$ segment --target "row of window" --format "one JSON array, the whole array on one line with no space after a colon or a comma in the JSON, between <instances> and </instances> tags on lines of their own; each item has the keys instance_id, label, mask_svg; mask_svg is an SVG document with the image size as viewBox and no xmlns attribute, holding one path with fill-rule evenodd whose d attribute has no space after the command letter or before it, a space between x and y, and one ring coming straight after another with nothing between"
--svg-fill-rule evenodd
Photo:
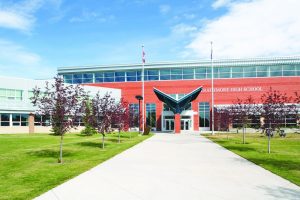
<instances>
[{"instance_id":1,"label":"row of window","mask_svg":"<svg viewBox=\"0 0 300 200\"><path fill-rule=\"evenodd\" d=\"M1 113L0 116L0 126L28 126L28 114L15 114Z\"/></svg>"},{"instance_id":2,"label":"row of window","mask_svg":"<svg viewBox=\"0 0 300 200\"><path fill-rule=\"evenodd\" d=\"M21 90L10 89L0 88L0 100L22 100L22 95L23 91Z\"/></svg>"},{"instance_id":3,"label":"row of window","mask_svg":"<svg viewBox=\"0 0 300 200\"><path fill-rule=\"evenodd\" d=\"M240 78L263 77L300 76L300 65L275 65L273 66L258 66L236 67L214 67L214 78ZM91 83L114 82L128 82L141 81L141 70L137 71L128 71L106 72L84 73L64 74L64 81L67 83L79 84L84 83ZM195 68L173 68L161 69L145 70L144 75L144 81L167 80L178 80L201 79L210 79L212 75L211 67L197 67Z\"/></svg>"},{"instance_id":4,"label":"row of window","mask_svg":"<svg viewBox=\"0 0 300 200\"><path fill-rule=\"evenodd\" d=\"M20 100L20 101L24 99L25 90L24 92L24 90L10 89L0 88L0 100ZM27 97L29 98L33 97L33 92L31 91L27 91Z\"/></svg>"}]
</instances>

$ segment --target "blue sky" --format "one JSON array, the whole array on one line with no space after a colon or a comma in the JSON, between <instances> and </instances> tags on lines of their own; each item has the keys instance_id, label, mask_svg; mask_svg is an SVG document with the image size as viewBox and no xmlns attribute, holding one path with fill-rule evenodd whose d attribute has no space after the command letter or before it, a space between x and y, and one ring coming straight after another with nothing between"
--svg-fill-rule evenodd
<instances>
[{"instance_id":1,"label":"blue sky","mask_svg":"<svg viewBox=\"0 0 300 200\"><path fill-rule=\"evenodd\" d=\"M8 0L0 0L0 75L33 78L50 78L55 75L57 67L102 64L135 63L141 62L141 45L145 44L146 62L208 59L210 54L210 41L214 41L214 50L215 58L226 58L289 55L300 55L300 19L298 13L299 1L295 0L190 0L183 1L177 0L170 1L148 0L28 0L12 1Z\"/></svg>"}]
</instances>

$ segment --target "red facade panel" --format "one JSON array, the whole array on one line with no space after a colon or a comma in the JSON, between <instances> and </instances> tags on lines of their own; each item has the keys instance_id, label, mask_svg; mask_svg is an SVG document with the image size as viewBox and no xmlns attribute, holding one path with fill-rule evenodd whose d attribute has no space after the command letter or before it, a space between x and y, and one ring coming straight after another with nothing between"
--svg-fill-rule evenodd
<instances>
[{"instance_id":1,"label":"red facade panel","mask_svg":"<svg viewBox=\"0 0 300 200\"><path fill-rule=\"evenodd\" d=\"M293 96L295 92L300 93L300 77L271 77L266 78L254 78L232 79L215 79L214 82L214 101L215 105L232 104L237 98L246 99L250 94L256 102L260 103L262 94L268 91L271 86L273 90L277 90L290 96ZM154 87L168 94L183 94L189 93L198 87L203 85L203 89L196 100L192 104L192 108L196 113L193 118L194 124L193 123L194 130L199 130L198 102L209 102L211 105L211 79L206 80L185 80L163 81L145 81L145 103L156 103L156 111L157 129L161 131L161 114L163 109L163 105L156 96L153 91ZM142 82L114 82L112 83L107 83L87 84L90 85L121 89L122 98L129 103L138 103L138 100L134 96L142 94ZM179 122L178 121L180 127L180 120Z\"/></svg>"}]
</instances>

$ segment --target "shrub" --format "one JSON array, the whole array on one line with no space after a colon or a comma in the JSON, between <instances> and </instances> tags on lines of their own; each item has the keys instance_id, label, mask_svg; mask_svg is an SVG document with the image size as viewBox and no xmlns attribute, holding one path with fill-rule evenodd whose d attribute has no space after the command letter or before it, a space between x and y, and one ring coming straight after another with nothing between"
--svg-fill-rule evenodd
<instances>
[{"instance_id":1,"label":"shrub","mask_svg":"<svg viewBox=\"0 0 300 200\"><path fill-rule=\"evenodd\" d=\"M97 132L92 126L91 126L89 125L85 127L80 133L84 135L90 136L98 133Z\"/></svg>"}]
</instances>

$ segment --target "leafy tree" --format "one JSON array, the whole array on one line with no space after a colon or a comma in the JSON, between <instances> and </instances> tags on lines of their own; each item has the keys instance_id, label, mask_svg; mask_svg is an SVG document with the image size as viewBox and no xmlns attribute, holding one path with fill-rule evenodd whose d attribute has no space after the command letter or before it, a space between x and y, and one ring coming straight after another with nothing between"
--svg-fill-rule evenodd
<instances>
[{"instance_id":1,"label":"leafy tree","mask_svg":"<svg viewBox=\"0 0 300 200\"><path fill-rule=\"evenodd\" d=\"M128 129L129 121L129 107L128 103L122 100L120 102L116 103L112 114L113 122L118 128L118 141L120 144L120 133L123 129L124 130Z\"/></svg>"},{"instance_id":2,"label":"leafy tree","mask_svg":"<svg viewBox=\"0 0 300 200\"><path fill-rule=\"evenodd\" d=\"M229 125L231 120L230 109L227 107L221 107L223 108L219 108L215 109L215 130L225 131L229 131Z\"/></svg>"},{"instance_id":3,"label":"leafy tree","mask_svg":"<svg viewBox=\"0 0 300 200\"><path fill-rule=\"evenodd\" d=\"M269 134L276 129L280 130L280 128L282 125L285 118L288 114L294 114L296 109L295 105L287 104L287 103L291 102L292 98L287 96L286 93L282 93L276 90L274 90L270 87L269 91L262 95L261 100L262 100L261 113L264 118L264 128L266 131L268 127L268 153L270 153L270 141L272 134Z\"/></svg>"},{"instance_id":4,"label":"leafy tree","mask_svg":"<svg viewBox=\"0 0 300 200\"><path fill-rule=\"evenodd\" d=\"M271 88L269 90L261 96L262 104L260 111L261 111L261 114L264 118L264 128L270 128L274 130L277 128L278 130L282 126L285 116L291 112L292 106L287 105L286 103L291 102L291 97L286 96L286 93L282 93L278 91Z\"/></svg>"},{"instance_id":5,"label":"leafy tree","mask_svg":"<svg viewBox=\"0 0 300 200\"><path fill-rule=\"evenodd\" d=\"M74 123L79 116L80 116L83 98L85 100L86 94L81 86L77 85L65 85L62 78L59 76L54 77L54 78L54 84L50 84L49 82L46 82L46 86L44 90L42 90L39 88L34 88L33 91L34 94L31 100L35 107L37 106L36 114L42 115L51 116L51 120L52 130L54 133L54 135L60 135L60 153L58 161L59 163L63 162L62 156L63 150L63 138L64 134L68 132L72 128L76 127L78 124Z\"/></svg>"},{"instance_id":6,"label":"leafy tree","mask_svg":"<svg viewBox=\"0 0 300 200\"><path fill-rule=\"evenodd\" d=\"M95 119L92 112L92 105L91 100L88 99L84 101L82 109L83 116L83 120L85 127L81 132L81 134L90 135L96 134L97 132L93 126L94 121Z\"/></svg>"},{"instance_id":7,"label":"leafy tree","mask_svg":"<svg viewBox=\"0 0 300 200\"><path fill-rule=\"evenodd\" d=\"M99 93L99 91L94 98L92 100L92 110L94 118L92 126L98 131L98 133L102 135L102 147L104 150L104 145L105 133L107 133L111 132L111 127L113 118L113 114L115 110L115 99L111 97L111 95L107 93L102 98Z\"/></svg>"},{"instance_id":8,"label":"leafy tree","mask_svg":"<svg viewBox=\"0 0 300 200\"><path fill-rule=\"evenodd\" d=\"M298 108L300 108L299 106L300 102L300 93L296 92L293 94L295 94L294 101L294 105L293 103L294 109L294 114L296 121L296 126L298 126L299 128L300 124L300 117Z\"/></svg>"},{"instance_id":9,"label":"leafy tree","mask_svg":"<svg viewBox=\"0 0 300 200\"><path fill-rule=\"evenodd\" d=\"M249 124L249 122L252 116L258 113L257 105L254 100L252 96L250 95L244 100L238 98L230 108L230 114L232 117L232 119L238 122L242 128L243 134L243 144L245 144L245 135L246 129Z\"/></svg>"}]
</instances>

